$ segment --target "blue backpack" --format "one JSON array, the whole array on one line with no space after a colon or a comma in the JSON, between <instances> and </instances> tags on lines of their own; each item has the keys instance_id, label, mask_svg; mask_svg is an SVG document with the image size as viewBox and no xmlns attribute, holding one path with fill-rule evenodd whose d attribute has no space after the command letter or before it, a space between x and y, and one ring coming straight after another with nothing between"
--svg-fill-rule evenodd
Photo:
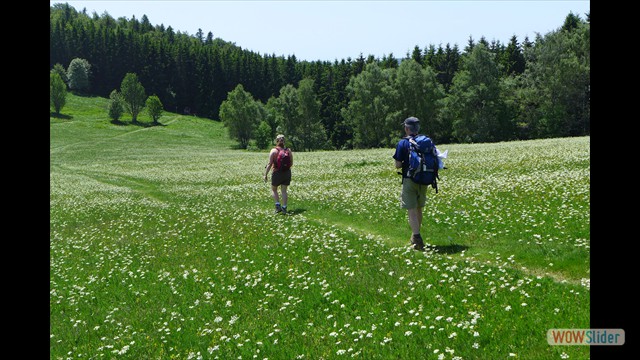
<instances>
[{"instance_id":1,"label":"blue backpack","mask_svg":"<svg viewBox=\"0 0 640 360\"><path fill-rule=\"evenodd\" d=\"M406 175L413 181L418 184L426 185L430 185L434 188L436 193L438 192L437 181L439 178L438 171L440 166L436 147L430 138L424 135L419 135L407 138L410 144L409 149L409 167Z\"/></svg>"}]
</instances>

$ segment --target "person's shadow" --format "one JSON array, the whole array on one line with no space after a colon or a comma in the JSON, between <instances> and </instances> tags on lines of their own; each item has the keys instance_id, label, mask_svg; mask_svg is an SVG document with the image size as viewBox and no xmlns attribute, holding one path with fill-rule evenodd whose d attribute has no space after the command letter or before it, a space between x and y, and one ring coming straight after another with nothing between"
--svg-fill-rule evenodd
<instances>
[{"instance_id":1,"label":"person's shadow","mask_svg":"<svg viewBox=\"0 0 640 360\"><path fill-rule=\"evenodd\" d=\"M431 245L425 244L425 249L428 251L432 251L436 253L443 254L454 254L459 253L468 249L469 247L465 245L454 244L446 245Z\"/></svg>"},{"instance_id":2,"label":"person's shadow","mask_svg":"<svg viewBox=\"0 0 640 360\"><path fill-rule=\"evenodd\" d=\"M306 211L306 209L304 208L297 208L293 209L287 209L287 214L285 215L292 216L297 215L302 213Z\"/></svg>"}]
</instances>

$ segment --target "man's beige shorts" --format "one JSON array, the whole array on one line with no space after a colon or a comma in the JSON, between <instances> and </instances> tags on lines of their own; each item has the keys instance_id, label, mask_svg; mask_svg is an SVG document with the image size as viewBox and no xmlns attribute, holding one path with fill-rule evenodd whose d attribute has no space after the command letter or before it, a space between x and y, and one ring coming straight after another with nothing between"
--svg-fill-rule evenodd
<instances>
[{"instance_id":1,"label":"man's beige shorts","mask_svg":"<svg viewBox=\"0 0 640 360\"><path fill-rule=\"evenodd\" d=\"M426 192L428 185L422 185L414 183L410 178L403 179L401 198L401 207L404 209L411 209L419 207L424 207L426 203Z\"/></svg>"}]
</instances>

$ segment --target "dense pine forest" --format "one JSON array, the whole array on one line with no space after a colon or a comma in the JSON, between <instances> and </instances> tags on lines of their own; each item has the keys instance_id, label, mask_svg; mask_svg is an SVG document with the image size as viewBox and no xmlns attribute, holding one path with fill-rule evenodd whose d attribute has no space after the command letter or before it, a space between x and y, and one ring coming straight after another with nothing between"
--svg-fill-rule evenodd
<instances>
[{"instance_id":1,"label":"dense pine forest","mask_svg":"<svg viewBox=\"0 0 640 360\"><path fill-rule=\"evenodd\" d=\"M154 26L147 16L115 19L106 12L89 14L66 3L50 6L50 71L62 68L69 72L75 59L82 59L89 70L86 88L81 91L84 95L107 97L115 90L119 90L127 74L135 73L146 94L157 98L166 111L193 114L226 123L231 137L243 147L266 147L276 132L286 134L296 150L368 148L392 146L402 133L399 125L407 116L416 116L422 120L423 130L438 143L472 143L590 135L590 14L569 14L556 30L520 41L515 35L507 43L470 38L462 51L457 44L417 46L401 58L391 53L379 59L371 55L330 61L298 61L294 55L259 54L200 30L192 35L162 24Z\"/></svg>"}]
</instances>

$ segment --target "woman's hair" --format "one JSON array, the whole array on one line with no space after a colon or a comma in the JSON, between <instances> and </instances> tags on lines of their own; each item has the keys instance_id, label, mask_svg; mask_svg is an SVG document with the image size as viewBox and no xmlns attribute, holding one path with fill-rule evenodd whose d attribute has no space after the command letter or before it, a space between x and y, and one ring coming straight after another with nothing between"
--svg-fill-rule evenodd
<instances>
[{"instance_id":1,"label":"woman's hair","mask_svg":"<svg viewBox=\"0 0 640 360\"><path fill-rule=\"evenodd\" d=\"M281 134L277 135L277 136L275 140L276 144L282 144L280 143L284 144L285 140L285 139L284 135Z\"/></svg>"}]
</instances>

